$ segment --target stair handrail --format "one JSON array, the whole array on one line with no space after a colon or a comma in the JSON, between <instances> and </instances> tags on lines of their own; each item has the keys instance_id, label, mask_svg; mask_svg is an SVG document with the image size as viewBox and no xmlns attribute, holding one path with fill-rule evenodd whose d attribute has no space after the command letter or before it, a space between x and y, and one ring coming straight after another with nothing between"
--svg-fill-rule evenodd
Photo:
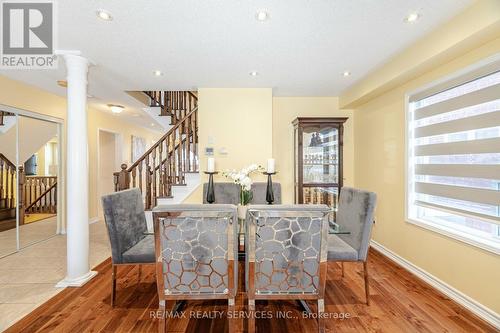
<instances>
[{"instance_id":1,"label":"stair handrail","mask_svg":"<svg viewBox=\"0 0 500 333\"><path fill-rule=\"evenodd\" d=\"M42 198L44 197L54 189L57 185L57 181L56 181L41 194L24 209L26 213L27 212L34 206L39 202L41 202ZM57 198L55 195L55 200L57 200ZM54 207L56 205L55 201L54 203Z\"/></svg>"},{"instance_id":2,"label":"stair handrail","mask_svg":"<svg viewBox=\"0 0 500 333\"><path fill-rule=\"evenodd\" d=\"M163 116L170 116L173 126L129 167L125 164L121 164L121 171L114 173L115 191L125 190L131 187L138 187L143 193L146 209L151 209L157 202L157 198L172 197L172 186L179 185L185 185L186 173L198 171L198 124L197 126L198 116L197 96L188 91L150 92L143 91L151 98L151 105L159 105ZM168 113L163 112L168 109Z\"/></svg>"},{"instance_id":3,"label":"stair handrail","mask_svg":"<svg viewBox=\"0 0 500 333\"><path fill-rule=\"evenodd\" d=\"M10 161L6 156L1 153L0 154L0 159L4 161L6 163L13 168L16 168L15 164Z\"/></svg>"},{"instance_id":4,"label":"stair handrail","mask_svg":"<svg viewBox=\"0 0 500 333\"><path fill-rule=\"evenodd\" d=\"M129 167L127 169L128 172L130 172L142 162L145 158L149 156L153 150L157 148L161 143L184 123L186 119L188 119L194 112L198 111L198 107L196 107L185 116L164 135L154 144Z\"/></svg>"}]
</instances>

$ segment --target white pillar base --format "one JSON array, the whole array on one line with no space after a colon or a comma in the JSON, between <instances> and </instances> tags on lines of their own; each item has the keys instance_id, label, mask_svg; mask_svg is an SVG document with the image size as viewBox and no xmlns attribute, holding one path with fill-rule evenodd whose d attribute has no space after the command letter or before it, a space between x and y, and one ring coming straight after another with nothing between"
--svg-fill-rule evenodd
<instances>
[{"instance_id":1,"label":"white pillar base","mask_svg":"<svg viewBox=\"0 0 500 333\"><path fill-rule=\"evenodd\" d=\"M97 271L90 271L85 275L75 279L70 279L66 278L57 283L55 287L57 288L76 287L80 287L87 283L89 281L98 274Z\"/></svg>"}]
</instances>

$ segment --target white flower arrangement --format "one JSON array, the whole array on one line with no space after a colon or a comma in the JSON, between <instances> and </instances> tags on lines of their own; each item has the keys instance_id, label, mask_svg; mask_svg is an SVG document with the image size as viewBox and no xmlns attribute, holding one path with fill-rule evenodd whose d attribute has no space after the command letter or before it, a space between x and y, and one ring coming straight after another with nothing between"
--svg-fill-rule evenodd
<instances>
[{"instance_id":1,"label":"white flower arrangement","mask_svg":"<svg viewBox=\"0 0 500 333\"><path fill-rule=\"evenodd\" d=\"M256 164L252 164L238 171L234 170L236 169L231 170L227 170L222 173L222 175L233 180L234 183L240 185L240 203L243 205L247 205L251 200L254 194L251 192L251 188L253 181L250 176L252 174L259 171L265 170L260 166Z\"/></svg>"}]
</instances>

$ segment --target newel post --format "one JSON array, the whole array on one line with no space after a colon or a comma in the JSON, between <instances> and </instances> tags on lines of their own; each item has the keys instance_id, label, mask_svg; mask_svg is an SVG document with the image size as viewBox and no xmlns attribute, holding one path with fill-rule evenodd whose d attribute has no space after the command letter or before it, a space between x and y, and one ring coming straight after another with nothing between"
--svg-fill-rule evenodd
<instances>
[{"instance_id":1,"label":"newel post","mask_svg":"<svg viewBox=\"0 0 500 333\"><path fill-rule=\"evenodd\" d=\"M23 166L19 166L18 173L18 184L19 190L18 207L19 221L19 225L23 225L24 224L25 212L25 193L24 195L25 189L25 182L26 178Z\"/></svg>"},{"instance_id":2,"label":"newel post","mask_svg":"<svg viewBox=\"0 0 500 333\"><path fill-rule=\"evenodd\" d=\"M127 170L127 164L123 163L122 165L121 163L121 171L116 174L115 181L115 190L118 191L129 189L130 185L130 174Z\"/></svg>"}]
</instances>

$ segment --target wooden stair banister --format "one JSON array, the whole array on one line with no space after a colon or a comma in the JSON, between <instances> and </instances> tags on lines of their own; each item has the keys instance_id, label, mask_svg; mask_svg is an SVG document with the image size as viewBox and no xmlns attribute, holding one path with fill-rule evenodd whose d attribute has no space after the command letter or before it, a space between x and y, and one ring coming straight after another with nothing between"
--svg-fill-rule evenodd
<instances>
[{"instance_id":1,"label":"wooden stair banister","mask_svg":"<svg viewBox=\"0 0 500 333\"><path fill-rule=\"evenodd\" d=\"M51 185L42 193L36 198L24 209L25 213L57 213L57 181L56 181Z\"/></svg>"},{"instance_id":2,"label":"wooden stair banister","mask_svg":"<svg viewBox=\"0 0 500 333\"><path fill-rule=\"evenodd\" d=\"M160 197L170 197L172 193L172 186L185 184L185 172L198 172L197 146L198 142L197 96L190 92L171 91L161 92L144 91L151 99L151 106L158 106L162 109L160 115L171 116L173 127L164 135L137 160L129 168L125 163L121 167L122 171L114 172L115 192L137 186L143 193L146 209L151 209Z\"/></svg>"},{"instance_id":3,"label":"wooden stair banister","mask_svg":"<svg viewBox=\"0 0 500 333\"><path fill-rule=\"evenodd\" d=\"M20 197L24 199L26 213L52 213L56 211L57 200L56 196L57 176L24 176L24 185L22 186L24 193ZM49 197L48 190L52 196L54 197Z\"/></svg>"},{"instance_id":4,"label":"wooden stair banister","mask_svg":"<svg viewBox=\"0 0 500 333\"><path fill-rule=\"evenodd\" d=\"M7 209L15 207L15 192L16 190L14 185L16 176L16 168L15 164L10 161L6 156L0 153L0 204L3 206L0 208L5 208Z\"/></svg>"}]
</instances>

